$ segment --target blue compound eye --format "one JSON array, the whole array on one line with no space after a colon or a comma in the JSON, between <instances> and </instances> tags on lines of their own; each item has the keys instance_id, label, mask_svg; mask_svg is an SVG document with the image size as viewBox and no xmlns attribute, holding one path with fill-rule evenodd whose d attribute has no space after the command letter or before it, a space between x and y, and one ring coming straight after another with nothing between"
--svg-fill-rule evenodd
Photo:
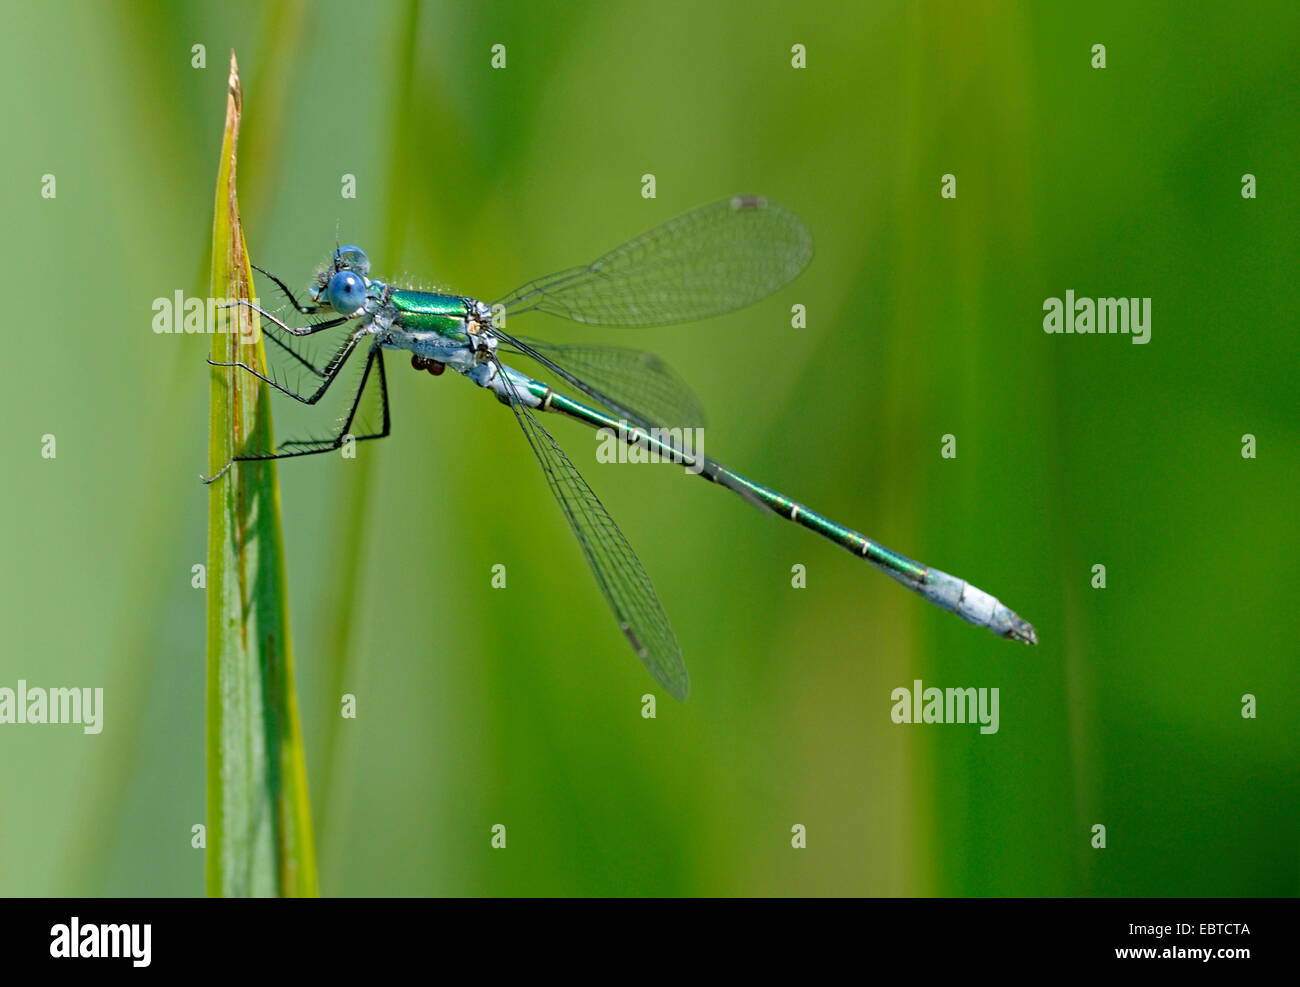
<instances>
[{"instance_id":1,"label":"blue compound eye","mask_svg":"<svg viewBox=\"0 0 1300 987\"><path fill-rule=\"evenodd\" d=\"M335 270L351 270L364 277L368 276L369 268L369 259L362 249L353 245L348 245L337 248L334 258Z\"/></svg>"},{"instance_id":2,"label":"blue compound eye","mask_svg":"<svg viewBox=\"0 0 1300 987\"><path fill-rule=\"evenodd\" d=\"M332 308L341 315L351 315L361 308L366 298L366 286L363 278L352 272L344 270L334 274L330 280L327 289L328 301Z\"/></svg>"}]
</instances>

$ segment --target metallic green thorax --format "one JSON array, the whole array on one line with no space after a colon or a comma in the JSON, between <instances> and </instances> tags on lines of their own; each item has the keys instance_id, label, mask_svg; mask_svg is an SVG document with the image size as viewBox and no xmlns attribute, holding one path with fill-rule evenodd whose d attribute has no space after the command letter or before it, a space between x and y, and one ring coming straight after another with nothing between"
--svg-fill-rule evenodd
<instances>
[{"instance_id":1,"label":"metallic green thorax","mask_svg":"<svg viewBox=\"0 0 1300 987\"><path fill-rule=\"evenodd\" d=\"M470 311L469 300L461 296L449 295L399 289L392 292L388 303L400 312L398 323L403 328L411 332L435 332L446 338L461 341L468 340L465 331L465 320Z\"/></svg>"}]
</instances>

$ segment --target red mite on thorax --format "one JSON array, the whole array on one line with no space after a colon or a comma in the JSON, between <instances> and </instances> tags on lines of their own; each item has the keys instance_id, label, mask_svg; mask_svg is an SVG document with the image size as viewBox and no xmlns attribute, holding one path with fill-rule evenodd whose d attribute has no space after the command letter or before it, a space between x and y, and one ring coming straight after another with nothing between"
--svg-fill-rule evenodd
<instances>
[{"instance_id":1,"label":"red mite on thorax","mask_svg":"<svg viewBox=\"0 0 1300 987\"><path fill-rule=\"evenodd\" d=\"M417 370L427 370L431 375L436 376L441 375L445 369L445 364L416 355L412 355L411 362L412 367Z\"/></svg>"}]
</instances>

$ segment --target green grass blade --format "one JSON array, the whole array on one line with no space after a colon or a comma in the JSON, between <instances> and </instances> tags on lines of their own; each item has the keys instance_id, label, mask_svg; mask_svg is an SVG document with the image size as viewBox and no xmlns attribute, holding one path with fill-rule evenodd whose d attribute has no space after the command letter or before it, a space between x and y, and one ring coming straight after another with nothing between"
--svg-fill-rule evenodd
<instances>
[{"instance_id":1,"label":"green grass blade","mask_svg":"<svg viewBox=\"0 0 1300 987\"><path fill-rule=\"evenodd\" d=\"M242 462L210 486L207 601L207 893L214 896L314 896L318 890L304 756L293 679L277 478L273 462ZM220 299L251 298L252 281L236 199L236 159L242 103L236 62L232 51L225 130L216 194L212 252L211 295ZM239 368L212 369L209 468L215 474L241 448L272 448L269 388ZM214 361L241 360L255 367L265 367L257 315L242 307L223 313L232 330L213 333L210 352Z\"/></svg>"}]
</instances>

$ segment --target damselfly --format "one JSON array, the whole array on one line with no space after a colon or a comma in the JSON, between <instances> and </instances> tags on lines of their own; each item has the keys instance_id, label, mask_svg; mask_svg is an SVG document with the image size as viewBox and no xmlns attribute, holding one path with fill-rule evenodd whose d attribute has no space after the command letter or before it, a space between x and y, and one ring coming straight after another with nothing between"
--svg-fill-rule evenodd
<instances>
[{"instance_id":1,"label":"damselfly","mask_svg":"<svg viewBox=\"0 0 1300 987\"><path fill-rule=\"evenodd\" d=\"M409 350L413 367L439 376L448 368L491 391L513 411L627 639L655 679L680 700L688 694L688 677L677 642L647 573L620 529L538 417L549 412L613 433L744 497L751 503L805 527L861 557L934 604L1002 637L1036 645L1034 628L996 599L962 580L905 557L771 489L744 477L681 443L682 428L703 425L699 402L658 357L623 347L551 344L506 332L505 324L524 312L545 311L581 323L611 327L646 327L698 320L735 310L764 298L796 277L812 258L812 240L802 221L785 209L760 197L735 197L700 207L612 250L591 263L527 283L491 305L470 297L413 290L370 278L367 254L355 246L339 247L312 284L309 304L300 304L281 280L263 270L301 314L328 316L304 327L292 327L248 301L268 322L268 350L309 382L300 388L270 370L266 375L243 362L215 365L240 367L304 404L317 404L348 365L360 366L340 425L329 437L283 441L269 450L245 450L208 482L220 476L236 461L276 459L331 452L349 441L384 437L390 430L384 351ZM542 368L536 377L506 365L503 355L526 357ZM304 337L325 338L334 339L318 360L304 349ZM361 427L363 403L374 412L374 421Z\"/></svg>"}]
</instances>

